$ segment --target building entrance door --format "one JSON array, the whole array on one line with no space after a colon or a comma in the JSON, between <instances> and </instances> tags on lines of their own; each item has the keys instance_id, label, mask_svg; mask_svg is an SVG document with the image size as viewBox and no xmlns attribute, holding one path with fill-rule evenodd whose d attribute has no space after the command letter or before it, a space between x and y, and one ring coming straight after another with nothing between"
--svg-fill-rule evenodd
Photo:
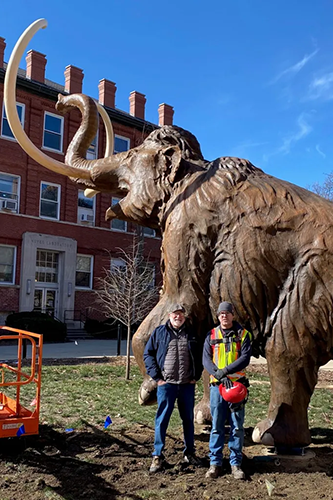
<instances>
[{"instance_id":1,"label":"building entrance door","mask_svg":"<svg viewBox=\"0 0 333 500\"><path fill-rule=\"evenodd\" d=\"M53 317L57 317L57 299L58 291L55 289L46 288L35 288L34 299L34 310L40 312L46 313Z\"/></svg>"}]
</instances>

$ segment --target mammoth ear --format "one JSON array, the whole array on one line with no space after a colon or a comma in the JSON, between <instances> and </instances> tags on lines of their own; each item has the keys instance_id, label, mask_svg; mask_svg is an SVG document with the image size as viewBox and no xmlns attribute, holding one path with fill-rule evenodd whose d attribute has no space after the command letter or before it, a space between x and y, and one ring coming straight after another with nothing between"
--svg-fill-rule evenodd
<instances>
[{"instance_id":1,"label":"mammoth ear","mask_svg":"<svg viewBox=\"0 0 333 500\"><path fill-rule=\"evenodd\" d=\"M175 182L176 176L180 166L182 157L181 156L181 149L177 146L171 146L162 149L159 154L159 161L161 170L165 175L166 179L167 179L171 185Z\"/></svg>"}]
</instances>

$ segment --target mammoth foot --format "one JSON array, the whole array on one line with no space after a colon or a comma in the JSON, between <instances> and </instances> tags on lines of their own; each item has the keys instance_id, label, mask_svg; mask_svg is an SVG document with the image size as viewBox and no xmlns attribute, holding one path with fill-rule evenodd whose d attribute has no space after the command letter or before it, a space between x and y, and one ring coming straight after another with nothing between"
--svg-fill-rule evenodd
<instances>
[{"instance_id":1,"label":"mammoth foot","mask_svg":"<svg viewBox=\"0 0 333 500\"><path fill-rule=\"evenodd\" d=\"M253 443L254 442L263 444L267 446L274 446L274 439L272 435L269 431L274 423L270 419L265 419L257 424L253 431L252 436Z\"/></svg>"},{"instance_id":2,"label":"mammoth foot","mask_svg":"<svg viewBox=\"0 0 333 500\"><path fill-rule=\"evenodd\" d=\"M304 413L300 407L297 411L292 411L291 407L283 403L280 407L275 419L268 418L258 423L254 429L252 436L253 441L257 443L261 443L268 446L281 446L293 448L306 446L310 444L311 440L306 411Z\"/></svg>"},{"instance_id":3,"label":"mammoth foot","mask_svg":"<svg viewBox=\"0 0 333 500\"><path fill-rule=\"evenodd\" d=\"M146 377L143 382L139 390L139 396L138 394L139 403L140 405L144 405L145 406L155 404L157 400L157 383L150 377Z\"/></svg>"},{"instance_id":4,"label":"mammoth foot","mask_svg":"<svg viewBox=\"0 0 333 500\"><path fill-rule=\"evenodd\" d=\"M210 404L208 399L203 398L195 407L194 410L194 419L197 424L204 425L210 423L211 421Z\"/></svg>"}]
</instances>

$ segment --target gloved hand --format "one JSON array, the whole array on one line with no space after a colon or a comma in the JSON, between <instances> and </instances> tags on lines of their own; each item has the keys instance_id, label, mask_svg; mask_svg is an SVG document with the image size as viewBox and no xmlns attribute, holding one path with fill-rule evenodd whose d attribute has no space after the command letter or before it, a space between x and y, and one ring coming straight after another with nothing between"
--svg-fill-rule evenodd
<instances>
[{"instance_id":1,"label":"gloved hand","mask_svg":"<svg viewBox=\"0 0 333 500\"><path fill-rule=\"evenodd\" d=\"M226 370L224 367L223 369L219 369L215 372L214 377L219 381L221 381L222 378L226 377Z\"/></svg>"},{"instance_id":2,"label":"gloved hand","mask_svg":"<svg viewBox=\"0 0 333 500\"><path fill-rule=\"evenodd\" d=\"M226 376L221 379L220 378L220 383L227 389L231 389L229 388L233 387L233 382Z\"/></svg>"}]
</instances>

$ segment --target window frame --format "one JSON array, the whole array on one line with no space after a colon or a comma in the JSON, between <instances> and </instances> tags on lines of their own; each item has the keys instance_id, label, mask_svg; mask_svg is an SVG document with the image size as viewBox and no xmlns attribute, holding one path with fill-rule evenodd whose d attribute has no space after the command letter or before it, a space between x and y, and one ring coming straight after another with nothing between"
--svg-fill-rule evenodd
<instances>
[{"instance_id":1,"label":"window frame","mask_svg":"<svg viewBox=\"0 0 333 500\"><path fill-rule=\"evenodd\" d=\"M11 198L1 197L1 193L0 196L0 200L4 200L8 199L17 202L17 210L15 211L12 210L13 213L19 213L20 203L20 198L21 180L21 176L5 172L0 171L0 178L1 180L1 175L7 176L17 180L17 191L16 198ZM2 208L0 205L0 210L2 210ZM12 193L12 195L15 194L16 193ZM5 213L9 213L11 212L7 212Z\"/></svg>"},{"instance_id":2,"label":"window frame","mask_svg":"<svg viewBox=\"0 0 333 500\"><path fill-rule=\"evenodd\" d=\"M110 224L110 228L113 232L114 231L122 233L128 232L128 228L127 221L124 221L116 218L112 220ZM123 229L113 228L112 225L114 221L119 221L124 223L125 225L125 229ZM111 207L115 205L120 202L122 198L120 198L112 196L111 199ZM117 200L115 203L114 200Z\"/></svg>"},{"instance_id":3,"label":"window frame","mask_svg":"<svg viewBox=\"0 0 333 500\"><path fill-rule=\"evenodd\" d=\"M17 247L13 245L0 244L0 247L8 247L13 249L13 258L12 271L13 269L12 276L12 280L11 282L7 281L0 281L0 286L16 285L15 284L16 275L16 271L17 251Z\"/></svg>"},{"instance_id":4,"label":"window frame","mask_svg":"<svg viewBox=\"0 0 333 500\"><path fill-rule=\"evenodd\" d=\"M155 238L156 236L156 231L154 229L142 226L143 228L143 236L146 238ZM146 230L150 230L154 233L152 234L146 234L145 232Z\"/></svg>"},{"instance_id":5,"label":"window frame","mask_svg":"<svg viewBox=\"0 0 333 500\"><path fill-rule=\"evenodd\" d=\"M1 124L1 137L6 139L9 140L17 142L15 137L12 133L10 128L10 130L11 136L5 135L3 132L3 127L4 121L5 119L9 126L8 120L5 116L5 106L3 101L2 111ZM24 130L25 112L25 104L20 102L16 102L16 106L20 106L22 110L22 113L20 121L23 128Z\"/></svg>"},{"instance_id":6,"label":"window frame","mask_svg":"<svg viewBox=\"0 0 333 500\"><path fill-rule=\"evenodd\" d=\"M94 198L88 198L93 201L93 206L92 208L88 208L79 206L80 194L82 192L84 197L84 189L79 189L78 192L78 204L77 219L77 223L81 225L86 225L84 226L90 227L95 226L96 216L96 196L92 197ZM93 216L93 221L87 221L86 220L87 224L84 223L86 222L81 220L81 215L86 213L94 215Z\"/></svg>"},{"instance_id":7,"label":"window frame","mask_svg":"<svg viewBox=\"0 0 333 500\"><path fill-rule=\"evenodd\" d=\"M61 185L54 183L46 181L41 181L40 184L39 208L39 216L40 218L52 221L60 220L60 212L61 192ZM50 186L54 186L58 188L58 192L57 211L57 218L49 217L41 214L42 191L42 184L46 184ZM45 201L49 201L51 200L47 200L43 199Z\"/></svg>"},{"instance_id":8,"label":"window frame","mask_svg":"<svg viewBox=\"0 0 333 500\"><path fill-rule=\"evenodd\" d=\"M116 134L114 136L115 139L118 138L127 142L128 145L127 152L130 148L130 142L131 142L129 138L127 137ZM122 151L116 151L115 146L114 148L114 154L116 154L120 152L124 152Z\"/></svg>"},{"instance_id":9,"label":"window frame","mask_svg":"<svg viewBox=\"0 0 333 500\"><path fill-rule=\"evenodd\" d=\"M42 144L42 149L43 149L61 154L63 154L63 150L64 128L64 117L48 111L44 111L43 133ZM51 130L47 130L45 129L46 121L46 117L47 115L51 116L60 120L61 124L60 139L61 137L60 145L61 149L57 149L49 147L50 146L45 145L45 133L46 131L52 133L57 134L57 133Z\"/></svg>"},{"instance_id":10,"label":"window frame","mask_svg":"<svg viewBox=\"0 0 333 500\"><path fill-rule=\"evenodd\" d=\"M93 160L98 159L98 147L99 135L99 131L97 131L95 138L92 140L97 139L96 140L95 149L95 154L94 158L91 153L89 153L89 149L91 146L93 142L93 141L90 144L86 154L86 159L89 160ZM91 154L91 157L88 157L88 153L89 154Z\"/></svg>"},{"instance_id":11,"label":"window frame","mask_svg":"<svg viewBox=\"0 0 333 500\"><path fill-rule=\"evenodd\" d=\"M87 254L77 253L76 258L75 281L75 289L80 290L92 290L93 288L93 278L94 260L94 256L92 255ZM89 285L88 287L76 285L76 276L78 271L77 266L77 257L85 257L90 259L90 272Z\"/></svg>"},{"instance_id":12,"label":"window frame","mask_svg":"<svg viewBox=\"0 0 333 500\"><path fill-rule=\"evenodd\" d=\"M126 266L126 262L124 259L117 257L111 257L110 262L110 272L112 273L115 268L125 268L126 271L127 264Z\"/></svg>"}]
</instances>

